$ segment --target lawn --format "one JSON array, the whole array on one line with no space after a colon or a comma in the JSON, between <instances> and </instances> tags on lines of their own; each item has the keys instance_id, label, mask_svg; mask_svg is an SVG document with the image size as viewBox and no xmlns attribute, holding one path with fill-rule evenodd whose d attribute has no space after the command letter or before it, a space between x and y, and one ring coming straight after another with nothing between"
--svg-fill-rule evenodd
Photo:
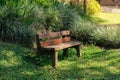
<instances>
[{"instance_id":1,"label":"lawn","mask_svg":"<svg viewBox=\"0 0 120 80\"><path fill-rule=\"evenodd\" d=\"M35 52L32 50L21 47L17 45L2 43L0 43L0 80L55 80L53 79L58 80L58 79L65 80L74 80L72 79L79 80L91 80L95 79L104 80L104 79L109 80L120 80L120 51L118 50L108 50L102 49L98 47L92 45L90 46L84 46L83 49L83 54L81 58L76 57L75 55L75 51L74 49L70 49L68 53L70 54L69 57L67 57L63 59L61 59L61 55L59 58L59 64L57 69L52 68L51 65L49 58L40 58L45 60L39 63L43 63L42 65L40 64L35 64L38 62L35 62L34 57ZM60 51L59 54L60 55L62 51Z\"/></svg>"},{"instance_id":2,"label":"lawn","mask_svg":"<svg viewBox=\"0 0 120 80\"><path fill-rule=\"evenodd\" d=\"M93 22L94 22L98 24L102 25L115 24L120 24L120 19L119 21L120 17L120 13L105 13L103 12L98 15L91 16L93 17Z\"/></svg>"}]
</instances>

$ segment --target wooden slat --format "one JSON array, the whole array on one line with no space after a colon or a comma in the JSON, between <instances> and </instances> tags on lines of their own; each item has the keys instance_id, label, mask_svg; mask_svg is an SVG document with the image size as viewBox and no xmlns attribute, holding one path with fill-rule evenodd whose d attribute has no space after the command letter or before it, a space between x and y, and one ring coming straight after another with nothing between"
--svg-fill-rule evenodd
<instances>
[{"instance_id":1,"label":"wooden slat","mask_svg":"<svg viewBox=\"0 0 120 80\"><path fill-rule=\"evenodd\" d=\"M55 45L47 46L46 46L43 48L49 49L53 49L58 50L67 48L75 46L82 44L81 43L77 41L72 41L68 42Z\"/></svg>"},{"instance_id":2,"label":"wooden slat","mask_svg":"<svg viewBox=\"0 0 120 80\"><path fill-rule=\"evenodd\" d=\"M36 34L39 35L39 39L47 38L48 39L60 37L70 35L70 31L68 30L64 31L58 32L52 32L45 34L38 34L40 33Z\"/></svg>"},{"instance_id":3,"label":"wooden slat","mask_svg":"<svg viewBox=\"0 0 120 80\"><path fill-rule=\"evenodd\" d=\"M64 37L63 40L63 42L67 42L71 41L71 38L69 37Z\"/></svg>"},{"instance_id":4,"label":"wooden slat","mask_svg":"<svg viewBox=\"0 0 120 80\"><path fill-rule=\"evenodd\" d=\"M66 38L61 38L50 40L44 42L40 42L41 47L52 45L61 44L59 43L69 42L70 41L70 37L64 37Z\"/></svg>"},{"instance_id":5,"label":"wooden slat","mask_svg":"<svg viewBox=\"0 0 120 80\"><path fill-rule=\"evenodd\" d=\"M41 47L52 45L59 44L63 42L62 38L60 38L58 39L51 40L44 42L40 42Z\"/></svg>"},{"instance_id":6,"label":"wooden slat","mask_svg":"<svg viewBox=\"0 0 120 80\"><path fill-rule=\"evenodd\" d=\"M39 34L39 39L47 38L47 39L59 37L61 36L59 32L50 32L52 33L43 34Z\"/></svg>"},{"instance_id":7,"label":"wooden slat","mask_svg":"<svg viewBox=\"0 0 120 80\"><path fill-rule=\"evenodd\" d=\"M62 36L66 36L70 35L70 31L68 30L64 31L61 31Z\"/></svg>"}]
</instances>

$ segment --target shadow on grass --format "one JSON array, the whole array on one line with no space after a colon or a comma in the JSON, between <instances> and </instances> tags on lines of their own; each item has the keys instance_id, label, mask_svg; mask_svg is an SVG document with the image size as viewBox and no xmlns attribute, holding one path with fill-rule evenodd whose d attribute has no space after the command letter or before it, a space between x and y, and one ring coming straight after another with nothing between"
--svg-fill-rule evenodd
<instances>
[{"instance_id":1,"label":"shadow on grass","mask_svg":"<svg viewBox=\"0 0 120 80\"><path fill-rule=\"evenodd\" d=\"M26 60L27 58L26 62L28 60L29 63L29 60L33 62L32 63L36 64L35 65L43 67L44 66L48 65L52 65L52 58L53 60L52 55L54 53L51 53L47 51L43 51L42 53L44 54L40 55L37 55L33 57L29 56L26 56ZM74 48L70 48L66 51L68 52L64 55L63 54L63 50L59 50L58 53L58 61L61 61L67 59L69 57L74 56L72 55L77 55L76 50Z\"/></svg>"},{"instance_id":2,"label":"shadow on grass","mask_svg":"<svg viewBox=\"0 0 120 80\"><path fill-rule=\"evenodd\" d=\"M36 68L36 67L33 63L26 61L25 55L26 56L30 54L34 54L35 53L31 50L24 48L21 47L16 45L12 45L4 43L5 44L0 43L0 80L24 80L28 79L30 80L30 77L28 76L23 75L26 74L26 73L31 75L35 73L34 72Z\"/></svg>"},{"instance_id":3,"label":"shadow on grass","mask_svg":"<svg viewBox=\"0 0 120 80\"><path fill-rule=\"evenodd\" d=\"M50 69L49 67L45 68L43 68L47 66L45 65L49 65L51 62L50 56L46 56L36 57L34 55L35 52L25 48L24 48L19 47L21 46L13 45L4 44L0 45L0 79L3 80L15 80L13 79L22 80L33 80L48 79L46 80L51 79L55 78L53 77L55 76L52 76L57 74L54 72L58 71L50 66ZM60 60L64 59L62 57L62 52L60 51L59 57L60 56L59 60ZM39 63L40 63L40 65L36 64ZM38 59L40 60L35 60ZM50 70L50 74L49 72ZM37 61L39 62L36 62Z\"/></svg>"}]
</instances>

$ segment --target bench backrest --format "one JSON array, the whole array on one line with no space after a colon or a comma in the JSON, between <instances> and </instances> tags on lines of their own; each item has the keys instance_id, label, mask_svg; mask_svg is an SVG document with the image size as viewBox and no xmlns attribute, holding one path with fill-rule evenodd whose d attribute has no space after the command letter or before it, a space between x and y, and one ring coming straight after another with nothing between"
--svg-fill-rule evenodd
<instances>
[{"instance_id":1,"label":"bench backrest","mask_svg":"<svg viewBox=\"0 0 120 80\"><path fill-rule=\"evenodd\" d=\"M36 37L37 41L37 44L41 47L52 45L58 44L66 42L69 42L71 40L70 37L70 31L68 30L64 31L56 32L51 32L44 34L37 33Z\"/></svg>"}]
</instances>

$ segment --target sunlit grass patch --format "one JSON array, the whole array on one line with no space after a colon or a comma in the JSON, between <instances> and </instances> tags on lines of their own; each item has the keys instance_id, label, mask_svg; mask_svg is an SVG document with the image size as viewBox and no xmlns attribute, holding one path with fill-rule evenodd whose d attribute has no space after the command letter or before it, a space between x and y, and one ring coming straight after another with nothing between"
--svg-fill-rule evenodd
<instances>
[{"instance_id":1,"label":"sunlit grass patch","mask_svg":"<svg viewBox=\"0 0 120 80\"><path fill-rule=\"evenodd\" d=\"M103 13L105 12L101 13L98 15L91 16L93 17L93 22L94 22L98 24L103 25L114 24L112 25L116 24L120 24L120 19L119 21L120 17L120 13Z\"/></svg>"}]
</instances>

